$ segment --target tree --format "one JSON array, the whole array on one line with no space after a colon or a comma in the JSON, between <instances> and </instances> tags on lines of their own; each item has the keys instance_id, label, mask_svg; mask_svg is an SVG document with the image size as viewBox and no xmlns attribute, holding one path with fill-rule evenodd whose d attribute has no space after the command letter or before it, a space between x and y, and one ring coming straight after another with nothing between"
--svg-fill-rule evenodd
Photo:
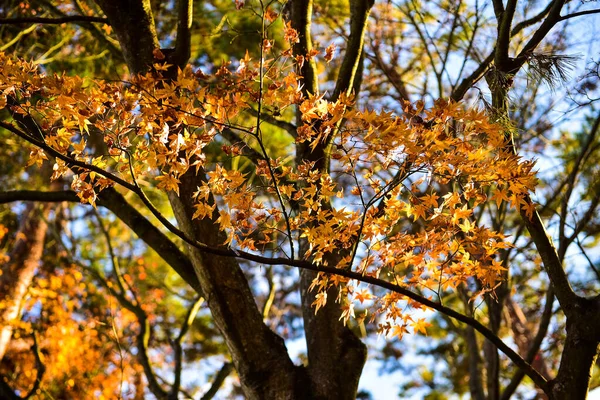
<instances>
[{"instance_id":1,"label":"tree","mask_svg":"<svg viewBox=\"0 0 600 400\"><path fill-rule=\"evenodd\" d=\"M140 284L149 269L144 262L124 273L120 267L121 241L115 244L99 213L94 228L105 240L111 264L82 263L89 255L64 241L58 227L53 250L67 272L82 269L103 294L116 298L134 324L131 346L136 348L137 362L104 359L112 366L120 363L121 379L144 380L156 398L176 398L181 390L182 342L204 300L224 342L246 398L355 398L367 351L357 333L376 330L395 339L443 326L451 334L462 333L472 398L509 398L526 375L547 398L585 398L600 339L596 285L574 290L570 283L579 280L563 268L569 245L576 244L583 253L597 233L598 180L592 165L597 153L597 122L555 145L568 167L544 205L537 205L530 196L536 185L534 163L527 157L552 129L517 135L536 115L524 107L518 115L508 96L527 63L532 81L565 79L571 58L558 54L568 42L566 32L559 33L552 48L543 41L572 18L593 15L597 10L556 0L541 4L493 1L491 11L461 2L422 4L415 1L381 4L360 0L346 4L295 0L287 3L235 2L238 18L229 25L235 37L246 34L242 45L257 44L244 53L233 45L230 54L235 66L212 64L217 51L210 52L195 21L226 21L221 2L207 5L198 14L189 0L167 5L163 12L177 16L161 19L161 5L146 0L98 1L94 3L14 5L25 15L0 20L4 27L28 23L77 23L82 42L108 51L110 64L81 64L79 76L52 73L64 69L74 49L65 49L64 59L44 70L23 59L3 54L0 87L4 133L31 145L28 164L53 164L52 178L73 191L18 190L2 192L1 201L31 200L44 202L77 201L110 210L164 260L197 295L187 293L177 326L166 306L150 301L153 285ZM277 301L282 305L290 293L298 293L308 354L304 365L294 365L280 332L265 323L277 295L278 274L292 276L286 267L296 268L300 274ZM560 333L560 365L555 375L539 350L553 317L567 329ZM149 354L151 339L172 347L173 382L161 382ZM535 331L522 311L533 291L522 281L534 275L546 298L543 310L536 306L527 312L543 314ZM488 85L491 101L482 98L484 111L460 103L480 80ZM3 297L15 288L31 285L32 265L29 282L3 271ZM75 291L72 296L89 309L88 321L103 303ZM260 265L266 266L267 295L251 284ZM556 248L541 215L557 214ZM122 71L122 60L131 74L125 78L99 80L97 75ZM90 346L121 346L114 331ZM328 45L313 43L313 16ZM527 267L527 257L543 265L544 275ZM37 338L32 340L34 361L42 365ZM34 391L41 386L44 367L39 366ZM4 318L4 329L15 322L16 312ZM420 316L419 309L437 312L430 320ZM33 222L38 232L45 231L43 218ZM431 33L435 19L449 23ZM485 353L485 374L480 373L480 352ZM455 71L451 66L455 57L465 61ZM483 318L473 305L485 301ZM516 351L501 339L512 335ZM19 383L19 395L34 383ZM18 397L7 382L1 390ZM575 206L574 193L581 193L581 204ZM26 36L19 28L7 34ZM413 39L417 52L405 47ZM362 107L373 100L375 111ZM561 309L554 316L554 297ZM348 26L338 18L346 13Z\"/></svg>"}]
</instances>

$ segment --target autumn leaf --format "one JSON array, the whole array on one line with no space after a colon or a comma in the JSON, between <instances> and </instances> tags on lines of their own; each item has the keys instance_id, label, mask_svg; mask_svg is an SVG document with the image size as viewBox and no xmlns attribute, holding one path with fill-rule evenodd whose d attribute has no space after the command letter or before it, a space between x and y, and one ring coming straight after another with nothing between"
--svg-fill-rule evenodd
<instances>
[{"instance_id":1,"label":"autumn leaf","mask_svg":"<svg viewBox=\"0 0 600 400\"><path fill-rule=\"evenodd\" d=\"M336 45L332 43L326 49L324 58L327 63L331 62L334 56L336 48Z\"/></svg>"},{"instance_id":2,"label":"autumn leaf","mask_svg":"<svg viewBox=\"0 0 600 400\"><path fill-rule=\"evenodd\" d=\"M417 333L421 333L427 336L426 328L432 326L432 324L427 322L426 322L424 318L420 318L416 321L411 323L411 327L412 327L415 334Z\"/></svg>"}]
</instances>

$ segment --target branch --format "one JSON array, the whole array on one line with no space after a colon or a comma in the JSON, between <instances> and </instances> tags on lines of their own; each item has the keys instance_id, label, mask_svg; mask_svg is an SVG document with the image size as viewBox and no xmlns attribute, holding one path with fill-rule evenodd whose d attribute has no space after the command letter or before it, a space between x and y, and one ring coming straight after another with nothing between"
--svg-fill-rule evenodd
<instances>
[{"instance_id":1,"label":"branch","mask_svg":"<svg viewBox=\"0 0 600 400\"><path fill-rule=\"evenodd\" d=\"M461 100L469 89L478 81L483 77L489 68L492 63L494 59L494 55L495 51L492 51L468 77L464 78L461 82L455 89L450 96L453 101L457 102Z\"/></svg>"},{"instance_id":2,"label":"branch","mask_svg":"<svg viewBox=\"0 0 600 400\"><path fill-rule=\"evenodd\" d=\"M224 128L220 133L223 137L233 145L239 147L242 155L246 157L250 160L256 165L258 160L265 160L264 156L253 148L242 138L233 130L228 128Z\"/></svg>"},{"instance_id":3,"label":"branch","mask_svg":"<svg viewBox=\"0 0 600 400\"><path fill-rule=\"evenodd\" d=\"M122 294L124 294L129 290L131 294L134 299L136 306L140 304L135 293L124 278L121 269L120 264L113 247L111 238L109 233L105 226L99 213L94 208L94 213L96 218L98 222L99 227L105 239L108 249L108 254L110 258L113 271L119 289Z\"/></svg>"},{"instance_id":4,"label":"branch","mask_svg":"<svg viewBox=\"0 0 600 400\"><path fill-rule=\"evenodd\" d=\"M511 35L511 29L512 23L516 9L517 0L508 0L505 11L501 13L501 18L498 19L498 35L496 43L494 63L495 61L496 68L503 70L505 65L509 60L509 47Z\"/></svg>"},{"instance_id":5,"label":"branch","mask_svg":"<svg viewBox=\"0 0 600 400\"><path fill-rule=\"evenodd\" d=\"M125 183L125 187L138 195L144 203L166 228L190 245L199 250L210 254L234 258L239 258L268 265L284 265L317 272L322 272L341 276L387 289L407 297L415 301L473 327L505 354L520 368L541 388L546 392L547 386L547 381L513 350L491 331L479 322L431 300L417 294L405 288L389 282L349 270L344 270L326 266L320 266L304 260L291 260L287 258L271 258L226 247L209 246L190 237L176 227L154 207L139 187L117 178L120 181ZM45 144L33 139L10 124L0 122L0 125L46 150L59 156L69 164L74 164L84 169L95 170L102 175L110 177L110 174L94 166L71 159L56 151ZM539 220L525 221L537 229L530 229L535 240L534 232L541 232L537 225L541 223L538 213L533 213ZM551 268L554 273L557 266L548 266L544 255L541 250L542 258L547 269ZM543 225L541 225L541 231L544 235L545 240L548 241ZM564 280L569 290L575 295L570 288L565 275ZM555 283L553 279L553 284L563 289L559 282ZM564 271L559 263L558 267L564 276Z\"/></svg>"},{"instance_id":6,"label":"branch","mask_svg":"<svg viewBox=\"0 0 600 400\"><path fill-rule=\"evenodd\" d=\"M527 215L525 210L521 207L520 214L533 240L542 260L545 269L554 287L556 297L564 311L567 318L571 316L578 303L578 297L573 290L569 282L563 267L561 259L547 232L539 214L536 209L531 216ZM530 197L526 196L525 200L527 205L531 207L532 201Z\"/></svg>"},{"instance_id":7,"label":"branch","mask_svg":"<svg viewBox=\"0 0 600 400\"><path fill-rule=\"evenodd\" d=\"M175 52L172 57L171 61L180 68L183 68L188 61L191 55L191 29L193 17L193 0L178 0L178 12L177 33L175 47Z\"/></svg>"},{"instance_id":8,"label":"branch","mask_svg":"<svg viewBox=\"0 0 600 400\"><path fill-rule=\"evenodd\" d=\"M226 362L219 371L216 376L210 388L201 398L201 400L211 400L216 394L226 378L233 370L233 364L229 362Z\"/></svg>"},{"instance_id":9,"label":"branch","mask_svg":"<svg viewBox=\"0 0 600 400\"><path fill-rule=\"evenodd\" d=\"M105 43L109 48L111 52L119 61L124 60L123 54L121 50L120 43L116 40L110 37L107 33L103 32L100 28L92 23L78 23L78 25L90 32L93 37ZM48 0L42 0L46 8L50 9L50 12L61 17L65 16L65 14L57 8ZM81 0L74 0L73 3L80 14L84 14L85 12L83 5L81 4Z\"/></svg>"},{"instance_id":10,"label":"branch","mask_svg":"<svg viewBox=\"0 0 600 400\"><path fill-rule=\"evenodd\" d=\"M550 11L553 3L549 2L545 9L533 17L526 20L522 21L515 25L511 31L511 38L517 34L524 29L542 20Z\"/></svg>"},{"instance_id":11,"label":"branch","mask_svg":"<svg viewBox=\"0 0 600 400\"><path fill-rule=\"evenodd\" d=\"M5 380L4 376L0 374L0 398L7 400L25 400L31 398L39 389L43 376L46 372L46 368L42 360L37 338L37 334L34 330L33 335L33 344L31 349L34 354L36 369L37 370L35 382L30 391L24 397L18 396Z\"/></svg>"},{"instance_id":12,"label":"branch","mask_svg":"<svg viewBox=\"0 0 600 400\"><path fill-rule=\"evenodd\" d=\"M154 22L150 0L96 0L95 2L110 21L112 27L120 42L124 58L132 74L138 74L147 71L154 61L153 51L160 47Z\"/></svg>"},{"instance_id":13,"label":"branch","mask_svg":"<svg viewBox=\"0 0 600 400\"><path fill-rule=\"evenodd\" d=\"M514 60L516 64L514 68L518 69L524 64L531 53L547 35L548 33L561 18L560 13L567 0L552 0L552 6L546 18L541 25L536 31L529 41L528 41L519 54Z\"/></svg>"},{"instance_id":14,"label":"branch","mask_svg":"<svg viewBox=\"0 0 600 400\"><path fill-rule=\"evenodd\" d=\"M38 390L40 386L43 376L46 371L46 367L43 362L38 343L37 332L34 331L32 337L33 335L33 342L32 351L34 355L35 359L35 363L37 372L35 382L31 389L23 399L28 399L32 397Z\"/></svg>"},{"instance_id":15,"label":"branch","mask_svg":"<svg viewBox=\"0 0 600 400\"><path fill-rule=\"evenodd\" d=\"M94 16L74 15L72 16L67 16L51 18L43 17L31 17L9 18L0 18L0 25L13 25L34 23L43 24L52 24L75 23L100 23L109 24L108 18Z\"/></svg>"},{"instance_id":16,"label":"branch","mask_svg":"<svg viewBox=\"0 0 600 400\"><path fill-rule=\"evenodd\" d=\"M461 82L453 91L451 95L451 99L458 102L462 99L467 91L478 81L483 77L494 60L494 56L496 51L495 48L468 77L464 78ZM535 16L529 19L516 24L512 29L510 34L511 38L513 37L527 27L542 20L549 12L553 3L550 3L545 9Z\"/></svg>"},{"instance_id":17,"label":"branch","mask_svg":"<svg viewBox=\"0 0 600 400\"><path fill-rule=\"evenodd\" d=\"M504 8L503 1L501 0L494 0L492 1L493 5L494 13L497 20L500 21L501 18L503 13L504 13Z\"/></svg>"},{"instance_id":18,"label":"branch","mask_svg":"<svg viewBox=\"0 0 600 400\"><path fill-rule=\"evenodd\" d=\"M274 116L267 114L261 112L260 116L261 120L262 120L272 125L280 128L284 130L290 134L295 139L297 135L297 127L295 124L275 118ZM247 111L255 117L258 117L258 112L252 108L250 106Z\"/></svg>"},{"instance_id":19,"label":"branch","mask_svg":"<svg viewBox=\"0 0 600 400\"><path fill-rule=\"evenodd\" d=\"M2 399L11 400L24 400L19 396L17 395L6 381L4 375L0 374L0 395Z\"/></svg>"},{"instance_id":20,"label":"branch","mask_svg":"<svg viewBox=\"0 0 600 400\"><path fill-rule=\"evenodd\" d=\"M146 313L141 306L132 302L127 298L126 293L115 290L114 288L99 271L92 267L86 267L79 263L77 263L91 272L105 289L116 298L120 305L134 314L139 325L139 330L136 336L137 357L139 362L142 366L145 375L148 382L148 388L151 393L155 395L157 399L167 399L167 393L159 383L152 367L148 353L149 342L151 337L152 326L149 322L148 317Z\"/></svg>"},{"instance_id":21,"label":"branch","mask_svg":"<svg viewBox=\"0 0 600 400\"><path fill-rule=\"evenodd\" d=\"M204 297L198 297L188 309L186 316L183 322L176 340L171 341L171 345L174 350L175 367L174 374L174 382L171 388L170 393L173 398L177 398L177 395L180 390L183 361L183 356L182 341L193 322L200 308L204 301Z\"/></svg>"},{"instance_id":22,"label":"branch","mask_svg":"<svg viewBox=\"0 0 600 400\"><path fill-rule=\"evenodd\" d=\"M528 351L525 357L525 362L532 363L538 353L543 341L546 336L552 315L552 311L554 299L554 293L551 286L549 286L546 296L546 301L540 322L538 330L535 337L531 343ZM503 391L500 400L509 400L517 389L525 375L524 371L520 369L513 376L508 386Z\"/></svg>"},{"instance_id":23,"label":"branch","mask_svg":"<svg viewBox=\"0 0 600 400\"><path fill-rule=\"evenodd\" d=\"M562 16L560 16L557 20L557 22L563 21L572 18L581 16L594 14L599 13L600 13L600 9L594 9L590 10L587 10L573 13Z\"/></svg>"},{"instance_id":24,"label":"branch","mask_svg":"<svg viewBox=\"0 0 600 400\"><path fill-rule=\"evenodd\" d=\"M367 21L370 11L374 4L374 0L356 0L351 2L350 34L346 49L332 98L335 102L342 93L349 95L354 86L354 82L359 66L364 44L364 36L367 26Z\"/></svg>"},{"instance_id":25,"label":"branch","mask_svg":"<svg viewBox=\"0 0 600 400\"><path fill-rule=\"evenodd\" d=\"M188 257L163 233L113 188L109 188L102 191L98 196L97 205L108 209L112 212L133 231L166 262L174 269L176 273L198 293L201 294L199 282L193 267ZM14 191L0 192L0 204L18 201L59 202L65 201L80 203L80 200L74 191L25 191Z\"/></svg>"},{"instance_id":26,"label":"branch","mask_svg":"<svg viewBox=\"0 0 600 400\"><path fill-rule=\"evenodd\" d=\"M565 235L565 227L569 202L573 192L578 175L584 163L589 156L592 150L592 144L594 143L597 133L600 129L600 114L595 120L593 125L587 138L574 162L573 168L569 174L566 181L566 192L562 199L561 206L559 229L559 242L560 250L564 253L568 244L572 243L573 239L577 236L593 215L595 207L594 200L585 216L588 217L581 220L577 225L572 235L567 239Z\"/></svg>"},{"instance_id":27,"label":"branch","mask_svg":"<svg viewBox=\"0 0 600 400\"><path fill-rule=\"evenodd\" d=\"M467 326L463 333L465 341L467 345L467 350L469 373L469 388L472 400L485 400L486 398L483 386L481 373L479 345L476 336L475 331L472 327ZM458 295L464 305L465 308L469 317L473 317L473 308L472 304L469 300L470 296L467 292L465 285L460 285L457 289Z\"/></svg>"}]
</instances>

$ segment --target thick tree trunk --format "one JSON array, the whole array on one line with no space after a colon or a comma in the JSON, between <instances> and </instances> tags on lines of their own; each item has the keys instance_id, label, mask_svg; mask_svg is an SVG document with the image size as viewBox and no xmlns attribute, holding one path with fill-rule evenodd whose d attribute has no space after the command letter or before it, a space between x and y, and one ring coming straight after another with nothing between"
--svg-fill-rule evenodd
<instances>
[{"instance_id":1,"label":"thick tree trunk","mask_svg":"<svg viewBox=\"0 0 600 400\"><path fill-rule=\"evenodd\" d=\"M245 276L235 259L205 254L190 246L189 251L191 259L199 279L202 290L216 325L224 337L240 379L245 394L248 399L290 399L297 398L307 388L301 378L302 374L301 368L294 366L289 357L283 340L269 329L264 323ZM203 176L194 176L194 168L181 178L180 195L170 194L170 200L177 220L182 230L195 239L209 245L221 246L225 239L224 234L219 231L215 221L208 219L192 221L193 209L192 196Z\"/></svg>"},{"instance_id":2,"label":"thick tree trunk","mask_svg":"<svg viewBox=\"0 0 600 400\"><path fill-rule=\"evenodd\" d=\"M314 300L314 293L309 292L309 287L317 275L315 272L302 270L300 274L300 285L304 323L308 354L308 372L312 386L311 391L315 399L354 399L367 354L366 347L354 333L339 321L342 311L341 304L336 302L337 288L328 291L326 305L316 313L311 305ZM363 48L363 40L369 13L374 2L367 0L353 0L350 5L351 10L350 33L348 43L332 99L334 101L342 94L348 94L352 88L358 92L362 74L360 61ZM299 41L294 47L294 53L299 56L304 56L309 53L312 47L311 29L312 9L313 0L293 0L291 4L292 27L299 32ZM306 161L314 162L314 168L324 173L329 173L329 140L312 148L310 142L296 143L296 160L297 166ZM318 93L319 89L315 64L313 60L304 63L301 71L304 95L308 96ZM345 255L341 252L329 256L329 265L333 265ZM307 243L301 243L299 254L305 254ZM297 119L299 126L302 122L299 113ZM325 210L331 204L322 204Z\"/></svg>"},{"instance_id":3,"label":"thick tree trunk","mask_svg":"<svg viewBox=\"0 0 600 400\"><path fill-rule=\"evenodd\" d=\"M47 228L46 218L50 208L48 204L38 207L30 203L25 210L13 249L9 256L8 262L2 266L0 278L0 360L4 357L12 335L12 324L20 315L23 300L31 283L36 270L39 266L43 251Z\"/></svg>"},{"instance_id":4,"label":"thick tree trunk","mask_svg":"<svg viewBox=\"0 0 600 400\"><path fill-rule=\"evenodd\" d=\"M339 304L335 302L337 295L337 289L329 290L328 295L328 303L315 314L314 309L311 305L315 297L308 289L316 275L313 271L302 270L300 274L301 280L301 289L304 323L308 354L308 369L313 399L329 399L334 400L355 399L358 385L367 354L366 347L354 333L339 320L342 311Z\"/></svg>"},{"instance_id":5,"label":"thick tree trunk","mask_svg":"<svg viewBox=\"0 0 600 400\"><path fill-rule=\"evenodd\" d=\"M572 314L568 316L566 326L567 334L559 368L556 378L550 382L553 400L578 399L585 399L588 393L592 370L595 364L599 349L600 341L600 298L590 299L580 299L572 309Z\"/></svg>"}]
</instances>

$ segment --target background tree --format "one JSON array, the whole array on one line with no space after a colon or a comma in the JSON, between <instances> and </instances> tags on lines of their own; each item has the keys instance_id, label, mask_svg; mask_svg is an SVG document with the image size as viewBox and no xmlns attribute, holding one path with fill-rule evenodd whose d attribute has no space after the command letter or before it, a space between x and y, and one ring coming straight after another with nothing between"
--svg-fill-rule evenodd
<instances>
[{"instance_id":1,"label":"background tree","mask_svg":"<svg viewBox=\"0 0 600 400\"><path fill-rule=\"evenodd\" d=\"M124 315L109 315L107 327L96 330L99 340L85 345L118 350L119 356L104 354L105 371L118 370L120 377L98 370L99 379L108 378L107 390L139 397L145 389L162 399L180 394L184 336L191 329L186 362L193 363L196 356L226 352L223 347L206 345L197 334L204 331L212 338L217 328L235 367L246 398L354 398L367 353L357 335L376 330L401 339L405 331L424 332L427 324L414 309L425 306L438 312L430 318L437 346L426 349L431 355L443 354L451 372L442 377L430 370L418 377L438 397L438 381L460 394L469 389L472 398L507 398L532 383L549 398L585 397L598 347L596 284L588 279L594 273L595 213L598 204L594 94L597 76L592 69L571 95L579 115L591 115L580 127L558 127L546 112L559 106L546 95L542 82L560 83L576 60L563 53L570 48L570 18L591 18L598 11L583 3L551 2L352 2L206 3L197 8L187 1L166 4L134 1L12 3L2 9L3 51L14 46L16 55L35 58L46 72L68 70L77 75L121 80L124 68L146 77L126 78L128 85L39 76L31 66L5 57L3 135L32 142L31 163L53 158L55 179L71 170L75 175L71 191L6 191L2 200L84 201L110 210L180 275L171 282L157 278L168 271L150 251L113 238L100 216L84 211L66 219L55 212L55 234L42 237L52 264L65 263L64 270L85 272L90 284L120 304ZM70 368L55 362L56 375L42 374L44 339L31 339L33 352L16 352L3 362L8 373L23 362L38 363L38 376L23 380L14 374L3 389L7 393L54 389L50 383ZM66 313L88 322L110 307L87 292L49 285L76 298L79 311L66 307ZM549 161L543 154L556 154L564 166L543 171L535 204L529 197L532 165L518 155ZM307 358L301 366L293 364L282 339L306 336ZM44 330L44 314L32 307L21 312L24 333ZM492 122L473 112L464 112L443 98L463 102L466 96L478 98ZM105 237L106 251L84 251L86 237ZM11 188L20 189L30 177L14 169L7 178ZM3 272L3 294L17 287L18 277ZM78 221L97 221L71 236L64 228ZM380 356L393 359L402 342L388 342ZM73 383L98 389L88 376L73 375ZM38 281L66 272L41 268ZM20 236L6 239L15 260ZM49 333L45 351L61 355ZM42 233L48 217L37 217L32 226ZM161 380L165 363L172 365L172 379ZM167 357L151 359L152 348L169 352ZM170 223L165 191L179 228ZM376 302L371 322L363 302ZM215 379L217 386L230 369L227 363ZM227 55L239 69L218 64ZM511 235L514 246L504 246L501 235ZM511 336L516 352L499 340ZM192 75L188 61L204 70ZM5 225L16 226L13 208L8 220ZM382 112L360 112L363 104ZM265 203L266 213L247 198ZM299 280L286 267L300 268ZM584 259L590 268L572 268ZM382 110L394 110L400 117L395 119ZM120 193L109 180L130 191ZM93 54L110 61L96 64ZM224 39L236 44L223 50ZM197 313L204 298L208 309ZM132 326L120 334L118 324ZM137 364L124 354L137 354ZM42 296L37 304L53 304ZM14 160L19 151L6 152Z\"/></svg>"}]
</instances>

